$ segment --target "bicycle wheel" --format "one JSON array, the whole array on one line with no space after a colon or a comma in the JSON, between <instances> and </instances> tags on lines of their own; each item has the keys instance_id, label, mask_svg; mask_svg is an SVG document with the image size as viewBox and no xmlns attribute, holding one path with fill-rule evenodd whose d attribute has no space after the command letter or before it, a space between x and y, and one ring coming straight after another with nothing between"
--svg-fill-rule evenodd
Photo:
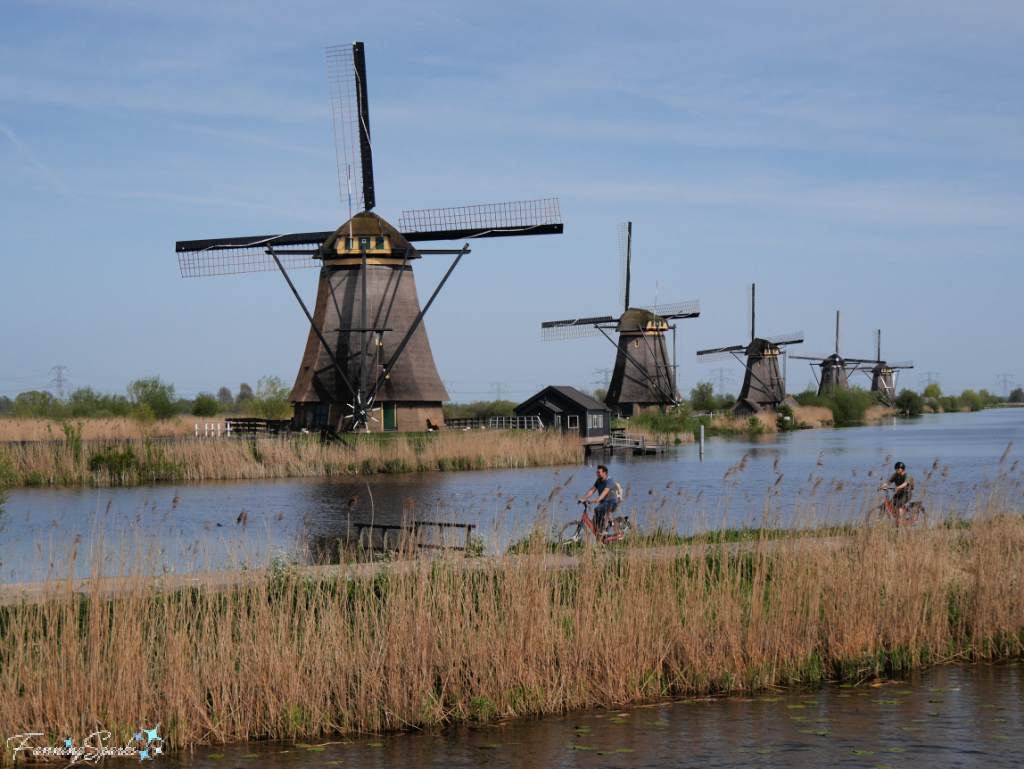
<instances>
[{"instance_id":1,"label":"bicycle wheel","mask_svg":"<svg viewBox=\"0 0 1024 769\"><path fill-rule=\"evenodd\" d=\"M576 549L583 541L585 537L586 531L582 523L577 520L568 522L559 532L557 543L557 547L560 552L569 552Z\"/></svg>"},{"instance_id":2,"label":"bicycle wheel","mask_svg":"<svg viewBox=\"0 0 1024 769\"><path fill-rule=\"evenodd\" d=\"M610 527L606 532L602 542L608 544L623 542L631 538L634 533L634 528L627 517L614 518L614 528Z\"/></svg>"}]
</instances>

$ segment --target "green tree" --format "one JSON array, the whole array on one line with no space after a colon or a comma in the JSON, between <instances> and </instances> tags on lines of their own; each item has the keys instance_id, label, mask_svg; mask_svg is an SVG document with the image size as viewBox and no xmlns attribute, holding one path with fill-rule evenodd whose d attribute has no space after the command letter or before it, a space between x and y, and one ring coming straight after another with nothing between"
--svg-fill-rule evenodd
<instances>
[{"instance_id":1,"label":"green tree","mask_svg":"<svg viewBox=\"0 0 1024 769\"><path fill-rule=\"evenodd\" d=\"M942 391L937 383L929 383L924 389L923 396L927 398L933 398L937 399L942 397Z\"/></svg>"},{"instance_id":2,"label":"green tree","mask_svg":"<svg viewBox=\"0 0 1024 769\"><path fill-rule=\"evenodd\" d=\"M14 407L14 403L9 397L5 396L0 396L0 414L6 414L12 411Z\"/></svg>"},{"instance_id":3,"label":"green tree","mask_svg":"<svg viewBox=\"0 0 1024 769\"><path fill-rule=\"evenodd\" d=\"M908 389L903 389L896 398L894 403L897 413L906 416L916 416L923 413L923 402L921 396L917 393Z\"/></svg>"},{"instance_id":4,"label":"green tree","mask_svg":"<svg viewBox=\"0 0 1024 769\"><path fill-rule=\"evenodd\" d=\"M234 397L229 387L223 386L218 390L216 398L221 405L222 410L230 410L235 404Z\"/></svg>"},{"instance_id":5,"label":"green tree","mask_svg":"<svg viewBox=\"0 0 1024 769\"><path fill-rule=\"evenodd\" d=\"M254 395L252 388L248 384L244 382L240 384L236 400L236 404L238 408L242 409L246 408L246 404L253 399Z\"/></svg>"},{"instance_id":6,"label":"green tree","mask_svg":"<svg viewBox=\"0 0 1024 769\"><path fill-rule=\"evenodd\" d=\"M127 393L129 401L136 410L142 405L146 405L150 408L155 419L166 420L178 414L178 406L176 402L174 385L163 381L158 375L133 381L128 385Z\"/></svg>"},{"instance_id":7,"label":"green tree","mask_svg":"<svg viewBox=\"0 0 1024 769\"><path fill-rule=\"evenodd\" d=\"M1024 388L1018 387L1010 392L1008 401L1011 403L1024 403Z\"/></svg>"},{"instance_id":8,"label":"green tree","mask_svg":"<svg viewBox=\"0 0 1024 769\"><path fill-rule=\"evenodd\" d=\"M48 417L57 401L49 391L39 391L33 390L18 394L15 398L13 412L16 417Z\"/></svg>"},{"instance_id":9,"label":"green tree","mask_svg":"<svg viewBox=\"0 0 1024 769\"><path fill-rule=\"evenodd\" d=\"M980 393L976 393L972 390L967 389L963 391L959 397L963 406L969 407L972 412L981 411L984 407L984 399Z\"/></svg>"},{"instance_id":10,"label":"green tree","mask_svg":"<svg viewBox=\"0 0 1024 769\"><path fill-rule=\"evenodd\" d=\"M283 381L277 376L263 376L258 382L255 394L249 404L249 409L254 415L267 419L281 420L289 418L293 412L293 407L289 402L290 388L284 385Z\"/></svg>"},{"instance_id":11,"label":"green tree","mask_svg":"<svg viewBox=\"0 0 1024 769\"><path fill-rule=\"evenodd\" d=\"M714 385L710 382L699 381L690 391L690 401L692 408L696 411L712 411L716 409L719 404L714 394Z\"/></svg>"},{"instance_id":12,"label":"green tree","mask_svg":"<svg viewBox=\"0 0 1024 769\"><path fill-rule=\"evenodd\" d=\"M220 412L221 404L211 393L201 393L196 396L191 408L191 412L194 416L203 417L212 417Z\"/></svg>"}]
</instances>

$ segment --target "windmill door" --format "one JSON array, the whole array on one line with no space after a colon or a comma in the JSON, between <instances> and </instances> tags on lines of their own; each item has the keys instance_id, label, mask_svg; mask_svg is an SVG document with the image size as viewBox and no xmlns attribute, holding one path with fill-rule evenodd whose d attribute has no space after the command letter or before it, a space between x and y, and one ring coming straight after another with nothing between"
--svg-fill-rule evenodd
<instances>
[{"instance_id":1,"label":"windmill door","mask_svg":"<svg viewBox=\"0 0 1024 769\"><path fill-rule=\"evenodd\" d=\"M383 405L383 427L384 431L397 431L397 425L396 402L385 402Z\"/></svg>"}]
</instances>

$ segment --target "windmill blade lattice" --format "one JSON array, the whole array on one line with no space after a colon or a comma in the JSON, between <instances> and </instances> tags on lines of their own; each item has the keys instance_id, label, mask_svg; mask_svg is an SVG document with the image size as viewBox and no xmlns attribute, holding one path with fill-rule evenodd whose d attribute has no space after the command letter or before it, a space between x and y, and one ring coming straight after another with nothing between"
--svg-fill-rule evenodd
<instances>
[{"instance_id":1,"label":"windmill blade lattice","mask_svg":"<svg viewBox=\"0 0 1024 769\"><path fill-rule=\"evenodd\" d=\"M616 319L611 316L561 320L542 323L542 341L550 341L595 336L601 334L600 327L604 325L614 328Z\"/></svg>"},{"instance_id":2,"label":"windmill blade lattice","mask_svg":"<svg viewBox=\"0 0 1024 769\"><path fill-rule=\"evenodd\" d=\"M765 340L777 346L802 343L804 340L804 334L802 331L793 333L769 337L766 337Z\"/></svg>"},{"instance_id":3,"label":"windmill blade lattice","mask_svg":"<svg viewBox=\"0 0 1024 769\"><path fill-rule=\"evenodd\" d=\"M620 291L619 302L624 311L629 309L629 300L631 248L631 222L624 222L617 225L620 256Z\"/></svg>"},{"instance_id":4,"label":"windmill blade lattice","mask_svg":"<svg viewBox=\"0 0 1024 769\"><path fill-rule=\"evenodd\" d=\"M887 364L889 368L896 370L897 369L907 369L914 368L914 362L909 360L907 361L902 361L894 363Z\"/></svg>"},{"instance_id":5,"label":"windmill blade lattice","mask_svg":"<svg viewBox=\"0 0 1024 769\"><path fill-rule=\"evenodd\" d=\"M726 360L734 360L736 355L745 351L747 346L741 345L736 345L728 347L710 349L697 352L697 363L705 363Z\"/></svg>"},{"instance_id":6,"label":"windmill blade lattice","mask_svg":"<svg viewBox=\"0 0 1024 769\"><path fill-rule=\"evenodd\" d=\"M361 210L371 210L375 205L365 67L363 43L327 47L328 72L331 94L339 185L341 201Z\"/></svg>"},{"instance_id":7,"label":"windmill blade lattice","mask_svg":"<svg viewBox=\"0 0 1024 769\"><path fill-rule=\"evenodd\" d=\"M788 357L792 359L809 360L818 362L822 362L831 357L831 353L827 354L823 354L805 351L801 351L801 353L787 353Z\"/></svg>"},{"instance_id":8,"label":"windmill blade lattice","mask_svg":"<svg viewBox=\"0 0 1024 769\"><path fill-rule=\"evenodd\" d=\"M638 308L644 310L655 313L659 317L666 319L693 317L699 316L700 312L700 304L699 300L693 300L684 302L670 304L646 306Z\"/></svg>"},{"instance_id":9,"label":"windmill blade lattice","mask_svg":"<svg viewBox=\"0 0 1024 769\"><path fill-rule=\"evenodd\" d=\"M403 211L399 223L399 228L410 241L442 240L536 234L557 234L563 231L558 198L550 198L471 206Z\"/></svg>"},{"instance_id":10,"label":"windmill blade lattice","mask_svg":"<svg viewBox=\"0 0 1024 769\"><path fill-rule=\"evenodd\" d=\"M328 232L181 241L175 243L181 277L200 277L218 275L273 271L278 269L273 259L266 251L266 247L273 247L285 267L295 269L321 266L310 257L332 233Z\"/></svg>"}]
</instances>

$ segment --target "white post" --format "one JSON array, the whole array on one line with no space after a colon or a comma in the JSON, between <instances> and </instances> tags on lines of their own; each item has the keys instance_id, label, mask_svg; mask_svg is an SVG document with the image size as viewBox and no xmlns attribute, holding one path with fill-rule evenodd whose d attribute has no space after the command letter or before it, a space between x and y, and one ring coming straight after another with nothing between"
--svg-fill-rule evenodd
<instances>
[{"instance_id":1,"label":"white post","mask_svg":"<svg viewBox=\"0 0 1024 769\"><path fill-rule=\"evenodd\" d=\"M705 431L704 426L705 425L701 424L699 430L699 455L701 459L703 459L704 453L704 439Z\"/></svg>"}]
</instances>

